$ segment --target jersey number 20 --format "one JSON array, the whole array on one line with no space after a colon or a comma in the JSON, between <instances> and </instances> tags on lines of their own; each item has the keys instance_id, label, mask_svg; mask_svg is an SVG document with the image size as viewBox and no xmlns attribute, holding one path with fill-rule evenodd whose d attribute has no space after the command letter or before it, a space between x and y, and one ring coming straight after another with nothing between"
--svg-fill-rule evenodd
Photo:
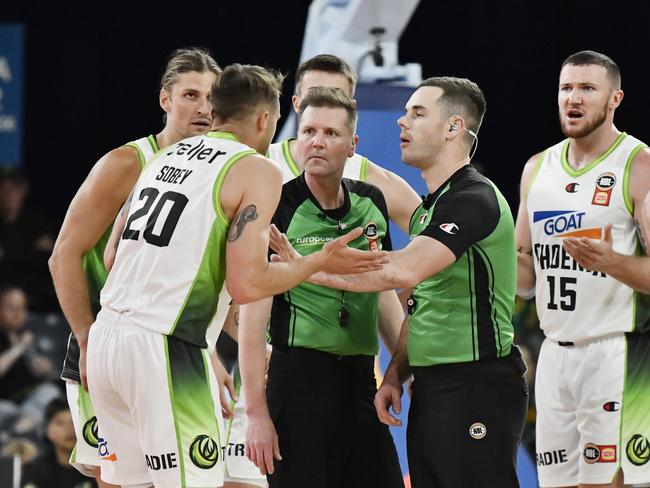
<instances>
[{"instance_id":1,"label":"jersey number 20","mask_svg":"<svg viewBox=\"0 0 650 488\"><path fill-rule=\"evenodd\" d=\"M146 199L142 207L138 209L132 214L128 220L121 238L126 239L138 240L140 234L139 230L132 229L132 224L137 220L149 214L143 234L143 238L148 243L160 247L168 246L181 214L189 200L186 196L180 193L172 191L168 191L159 196L159 190L153 187L143 188L139 196L139 200ZM162 227L158 227L156 234L156 224L161 213L167 202L171 202L171 207L168 211ZM157 202L150 214L151 209L156 200Z\"/></svg>"}]
</instances>

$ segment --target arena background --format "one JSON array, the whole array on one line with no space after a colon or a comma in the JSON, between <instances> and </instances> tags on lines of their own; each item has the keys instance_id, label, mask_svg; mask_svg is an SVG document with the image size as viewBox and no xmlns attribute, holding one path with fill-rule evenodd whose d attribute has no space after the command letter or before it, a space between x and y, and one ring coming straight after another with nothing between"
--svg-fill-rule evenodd
<instances>
[{"instance_id":1,"label":"arena background","mask_svg":"<svg viewBox=\"0 0 650 488\"><path fill-rule=\"evenodd\" d=\"M310 1L251 1L162 4L57 4L29 1L1 7L1 23L21 23L24 27L22 129L22 166L31 181L30 207L48 215L58 228L69 202L94 162L105 152L125 142L160 130L162 113L158 105L159 80L166 57L175 47L206 46L223 67L234 62L266 65L287 73L281 110L287 115ZM621 67L625 98L616 115L617 127L646 141L650 140L647 121L649 67L645 53L648 47L646 9L643 2L617 2L559 1L533 2L512 1L494 2L469 0L460 2L421 0L399 43L399 61L421 63L423 76L448 75L467 77L478 83L486 93L488 108L475 158L502 190L516 211L520 172L528 157L561 139L557 118L557 79L562 59L577 50L592 49L609 54ZM426 191L415 171L403 169L399 160L397 129L388 115L399 113L399 96L379 111L360 90L361 122L359 152L397 172L404 171L419 193Z\"/></svg>"}]
</instances>

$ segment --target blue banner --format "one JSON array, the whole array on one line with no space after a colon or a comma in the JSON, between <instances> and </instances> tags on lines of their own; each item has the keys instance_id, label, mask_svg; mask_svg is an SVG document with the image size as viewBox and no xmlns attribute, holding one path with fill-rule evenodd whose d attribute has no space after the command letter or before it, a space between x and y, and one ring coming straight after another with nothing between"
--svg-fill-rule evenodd
<instances>
[{"instance_id":1,"label":"blue banner","mask_svg":"<svg viewBox=\"0 0 650 488\"><path fill-rule=\"evenodd\" d=\"M0 24L0 165L6 164L21 165L22 135L22 110L23 70L23 24Z\"/></svg>"}]
</instances>

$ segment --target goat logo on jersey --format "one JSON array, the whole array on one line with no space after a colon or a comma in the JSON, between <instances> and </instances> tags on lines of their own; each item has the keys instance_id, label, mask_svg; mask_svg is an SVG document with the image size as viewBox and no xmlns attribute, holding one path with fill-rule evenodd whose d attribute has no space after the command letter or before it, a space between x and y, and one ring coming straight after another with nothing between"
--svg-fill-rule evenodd
<instances>
[{"instance_id":1,"label":"goat logo on jersey","mask_svg":"<svg viewBox=\"0 0 650 488\"><path fill-rule=\"evenodd\" d=\"M547 236L562 237L586 237L594 239L600 239L602 232L600 227L592 228L583 228L583 222L586 212L582 212L570 210L552 210L548 211L536 211L533 215L533 223L541 222L543 226L544 232Z\"/></svg>"}]
</instances>

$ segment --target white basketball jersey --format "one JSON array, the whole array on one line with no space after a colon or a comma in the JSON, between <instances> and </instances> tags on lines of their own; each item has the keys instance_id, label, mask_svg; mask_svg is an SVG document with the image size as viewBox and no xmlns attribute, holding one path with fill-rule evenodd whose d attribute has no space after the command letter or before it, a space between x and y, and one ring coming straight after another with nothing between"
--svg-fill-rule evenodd
<instances>
[{"instance_id":1,"label":"white basketball jersey","mask_svg":"<svg viewBox=\"0 0 650 488\"><path fill-rule=\"evenodd\" d=\"M267 155L268 158L278 163L283 175L283 183L293 180L302 173L292 156L290 150L290 141L295 139L290 139L270 145ZM368 159L358 154L354 154L353 156L347 159L344 168L343 177L360 181L366 181L368 163Z\"/></svg>"},{"instance_id":2,"label":"white basketball jersey","mask_svg":"<svg viewBox=\"0 0 650 488\"><path fill-rule=\"evenodd\" d=\"M154 135L150 135L127 143L126 146L136 148L140 162L140 169L144 168L145 166L154 156L160 150L157 143L156 139Z\"/></svg>"},{"instance_id":3,"label":"white basketball jersey","mask_svg":"<svg viewBox=\"0 0 650 488\"><path fill-rule=\"evenodd\" d=\"M226 271L225 245L229 222L221 207L221 188L230 167L240 158L257 153L228 133L212 132L206 135L189 138L167 148L147 165L135 187L126 225L120 240L115 262L101 295L101 306L126 315L136 325L178 338L201 347L206 347L206 337L217 337L207 329L213 325L220 328L223 321L215 320L219 306L225 305L227 298L220 298Z\"/></svg>"},{"instance_id":4,"label":"white basketball jersey","mask_svg":"<svg viewBox=\"0 0 650 488\"><path fill-rule=\"evenodd\" d=\"M633 217L633 206L629 191L629 178L631 162L645 144L623 132L606 152L596 160L579 170L574 170L567 161L569 139L550 148L541 155L526 197L536 277L536 304L541 327L547 337L559 341L577 341L594 338L614 333L644 329L649 317L648 310L643 304L648 297L634 292L631 288L603 273L583 269L562 248L563 237L587 237L600 240L604 227L611 222L614 251L626 255L636 255L640 248Z\"/></svg>"}]
</instances>

